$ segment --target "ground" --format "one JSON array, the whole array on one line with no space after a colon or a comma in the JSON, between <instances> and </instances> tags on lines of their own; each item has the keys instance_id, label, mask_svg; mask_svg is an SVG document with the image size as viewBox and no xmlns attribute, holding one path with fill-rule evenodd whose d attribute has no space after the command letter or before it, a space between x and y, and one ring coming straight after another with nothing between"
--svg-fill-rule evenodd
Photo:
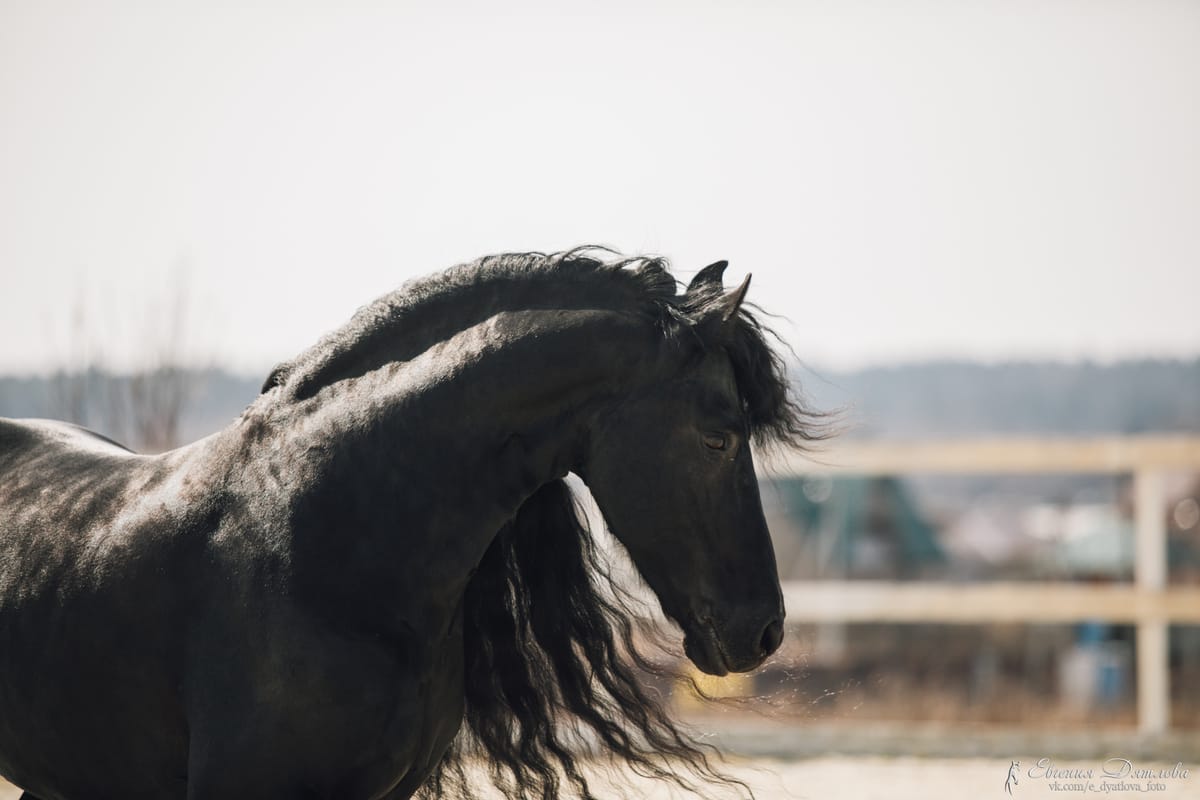
<instances>
[{"instance_id":1,"label":"ground","mask_svg":"<svg viewBox=\"0 0 1200 800\"><path fill-rule=\"evenodd\" d=\"M758 800L943 800L1009 798L1004 786L1010 764L1007 759L940 759L873 757L826 757L794 761L755 760L735 762L733 772L753 787ZM1154 780L1125 780L1125 784L1138 783L1142 790L1118 792L1104 791L1101 780L1093 780L1093 794L1129 797L1149 794L1169 800L1200 800L1200 769L1193 763L1186 777L1165 777ZM1071 780L1060 780L1058 790L1053 787L1054 781L1041 774L1031 777L1027 772L1032 767L1036 769L1037 758L1022 758L1018 774L1018 783L1010 789L1012 799L1078 796L1079 792L1070 790ZM648 786L636 795L647 800L664 800L675 797L666 787ZM0 780L0 800L16 800L20 793ZM1074 761L1057 765L1067 769L1096 768L1091 762ZM1170 770L1175 765L1139 763L1135 767ZM1151 783L1163 787L1158 789L1147 787Z\"/></svg>"}]
</instances>

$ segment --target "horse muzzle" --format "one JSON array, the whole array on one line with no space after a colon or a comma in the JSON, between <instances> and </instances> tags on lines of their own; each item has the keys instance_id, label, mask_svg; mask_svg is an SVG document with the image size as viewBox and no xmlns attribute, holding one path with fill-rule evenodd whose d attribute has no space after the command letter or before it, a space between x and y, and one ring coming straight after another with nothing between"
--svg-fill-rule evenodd
<instances>
[{"instance_id":1,"label":"horse muzzle","mask_svg":"<svg viewBox=\"0 0 1200 800\"><path fill-rule=\"evenodd\" d=\"M784 636L783 615L778 611L768 615L755 615L753 623L748 619L738 624L719 625L711 615L693 615L685 629L685 654L702 672L720 677L731 672L748 672L758 667L779 648Z\"/></svg>"}]
</instances>

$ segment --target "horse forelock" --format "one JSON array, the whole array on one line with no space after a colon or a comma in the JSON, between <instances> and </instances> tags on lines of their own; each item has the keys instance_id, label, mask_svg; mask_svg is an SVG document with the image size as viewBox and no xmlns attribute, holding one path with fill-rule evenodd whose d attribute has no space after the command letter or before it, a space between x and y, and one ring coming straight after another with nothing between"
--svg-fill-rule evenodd
<instances>
[{"instance_id":1,"label":"horse forelock","mask_svg":"<svg viewBox=\"0 0 1200 800\"><path fill-rule=\"evenodd\" d=\"M729 358L750 431L760 445L803 448L806 443L824 440L833 434L830 415L813 409L806 401L798 386L791 378L782 351L795 356L794 352L762 318L766 314L757 305L743 301L732 324L721 326L696 325L699 331L707 331L711 338L705 343L708 349L720 348ZM725 297L717 290L686 302L689 319L703 318L718 308Z\"/></svg>"},{"instance_id":2,"label":"horse forelock","mask_svg":"<svg viewBox=\"0 0 1200 800\"><path fill-rule=\"evenodd\" d=\"M669 301L672 315L684 323L670 328L671 335L697 339L703 352L721 351L729 358L737 387L750 430L760 445L802 448L806 442L820 441L832 434L829 416L810 407L788 373L788 366L780 350L795 356L794 352L762 318L768 314L755 304L743 301L737 308L736 316L726 324L711 324L725 312L728 299L727 290L715 283L693 288Z\"/></svg>"}]
</instances>

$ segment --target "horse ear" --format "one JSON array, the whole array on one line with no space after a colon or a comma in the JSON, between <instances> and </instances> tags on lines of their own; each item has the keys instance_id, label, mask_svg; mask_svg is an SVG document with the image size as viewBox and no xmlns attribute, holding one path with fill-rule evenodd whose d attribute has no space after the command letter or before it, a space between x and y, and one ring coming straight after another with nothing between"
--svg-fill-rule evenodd
<instances>
[{"instance_id":1,"label":"horse ear","mask_svg":"<svg viewBox=\"0 0 1200 800\"><path fill-rule=\"evenodd\" d=\"M706 335L720 339L731 334L735 328L738 312L745 298L752 277L748 274L741 284L736 288L724 294L711 304L705 304L703 316L698 322L698 326Z\"/></svg>"},{"instance_id":2,"label":"horse ear","mask_svg":"<svg viewBox=\"0 0 1200 800\"><path fill-rule=\"evenodd\" d=\"M719 305L722 325L729 324L736 316L744 300L749 287L752 275L748 274L742 283L735 289L724 296Z\"/></svg>"},{"instance_id":3,"label":"horse ear","mask_svg":"<svg viewBox=\"0 0 1200 800\"><path fill-rule=\"evenodd\" d=\"M722 285L722 275L728 265L727 260L720 260L709 265L700 270L692 279L688 287L688 292L692 292L705 286L715 285L719 289Z\"/></svg>"}]
</instances>

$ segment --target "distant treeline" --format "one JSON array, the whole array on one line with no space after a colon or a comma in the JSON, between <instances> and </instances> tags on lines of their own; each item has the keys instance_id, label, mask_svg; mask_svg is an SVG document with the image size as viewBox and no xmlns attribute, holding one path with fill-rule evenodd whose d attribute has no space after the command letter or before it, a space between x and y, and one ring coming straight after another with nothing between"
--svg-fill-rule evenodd
<instances>
[{"instance_id":1,"label":"distant treeline","mask_svg":"<svg viewBox=\"0 0 1200 800\"><path fill-rule=\"evenodd\" d=\"M986 434L1132 434L1152 432L1200 432L1200 358L1191 360L1134 360L1105 365L1086 363L1014 363L993 365L947 362L871 368L852 371L794 370L816 409L842 409L846 435L865 437L964 436ZM116 429L130 426L128 409L118 414L119 398L130 395L132 377L93 370L87 373L41 377L0 377L0 416L69 418L125 442L137 431ZM189 441L216 431L234 419L256 396L264 376L240 376L216 369L185 371L186 395L179 411L179 439Z\"/></svg>"},{"instance_id":2,"label":"distant treeline","mask_svg":"<svg viewBox=\"0 0 1200 800\"><path fill-rule=\"evenodd\" d=\"M48 376L0 376L0 417L37 417L68 420L85 426L139 450L156 449L201 438L229 424L257 395L262 378L237 375L218 369L186 369L160 368L132 375L94 369L76 373L60 373ZM163 438L163 426L172 429L167 438L175 441L154 441Z\"/></svg>"},{"instance_id":3,"label":"distant treeline","mask_svg":"<svg viewBox=\"0 0 1200 800\"><path fill-rule=\"evenodd\" d=\"M846 435L865 437L903 437L1026 434L1072 435L1165 432L1200 432L1200 360L1134 360L1105 365L1090 363L1012 363L992 365L948 362L870 368L849 372L797 370L797 376L817 409L844 409Z\"/></svg>"}]
</instances>

